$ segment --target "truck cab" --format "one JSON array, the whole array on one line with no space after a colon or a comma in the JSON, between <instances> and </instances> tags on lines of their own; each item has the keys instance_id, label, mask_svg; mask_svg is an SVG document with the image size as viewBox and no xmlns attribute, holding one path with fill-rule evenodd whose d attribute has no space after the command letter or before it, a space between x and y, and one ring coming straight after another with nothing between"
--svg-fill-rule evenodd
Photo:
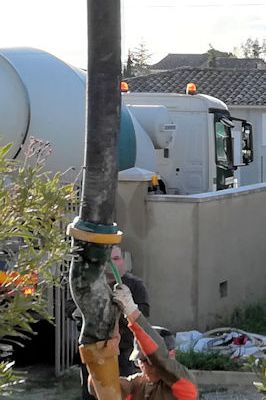
<instances>
[{"instance_id":1,"label":"truck cab","mask_svg":"<svg viewBox=\"0 0 266 400\"><path fill-rule=\"evenodd\" d=\"M118 154L120 171L134 166L153 171L160 176L165 185L167 194L193 194L229 188L236 184L237 168L249 164L253 159L252 140L252 127L247 121L234 118L230 115L226 105L216 98L189 91L188 94L160 93L122 93L122 103L121 124ZM48 53L35 49L25 48L0 49L0 122L1 144L13 143L9 156L15 159L23 159L24 151L30 143L31 135L51 144L53 151L46 164L48 171L65 171L65 179L72 181L82 168L83 160L85 116L86 73L67 64Z\"/></svg>"},{"instance_id":2,"label":"truck cab","mask_svg":"<svg viewBox=\"0 0 266 400\"><path fill-rule=\"evenodd\" d=\"M237 177L235 172L238 167L247 165L253 160L252 139L252 125L246 121L231 117L226 105L218 99L202 94L135 93L123 93L123 102L128 108L131 114L148 134L154 144L153 129L148 127L147 117L148 109L154 110L154 117L149 110L149 123L154 126L154 121L158 119L156 107L165 107L168 115L168 121L159 122L158 133L157 137L165 135L165 129L171 127L172 137L165 142L165 147L155 144L154 149L156 156L156 171L164 182L168 194L193 194L226 189L237 185ZM123 135L123 127L120 131Z\"/></svg>"}]
</instances>

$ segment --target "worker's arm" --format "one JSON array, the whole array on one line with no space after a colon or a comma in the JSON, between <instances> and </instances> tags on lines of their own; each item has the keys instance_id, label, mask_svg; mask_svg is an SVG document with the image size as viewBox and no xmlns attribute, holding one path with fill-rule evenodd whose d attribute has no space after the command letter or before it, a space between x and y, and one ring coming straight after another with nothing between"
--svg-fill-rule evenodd
<instances>
[{"instance_id":1,"label":"worker's arm","mask_svg":"<svg viewBox=\"0 0 266 400\"><path fill-rule=\"evenodd\" d=\"M124 400L133 400L134 396L134 394L139 392L139 387L142 381L143 377L139 374L135 374L128 377L120 377L120 382L122 398Z\"/></svg>"},{"instance_id":2,"label":"worker's arm","mask_svg":"<svg viewBox=\"0 0 266 400\"><path fill-rule=\"evenodd\" d=\"M133 300L129 290L125 285L120 285L116 287L114 294L114 299L120 307L122 312L126 315L129 322L129 327L134 334L144 355L148 358L151 364L158 370L161 380L165 382L171 389L174 397L178 399L195 400L197 397L197 389L193 378L188 370L184 366L173 359L169 358L168 351L162 338L152 327L139 310Z\"/></svg>"},{"instance_id":3,"label":"worker's arm","mask_svg":"<svg viewBox=\"0 0 266 400\"><path fill-rule=\"evenodd\" d=\"M75 319L73 317L73 313L77 307L73 299L71 298L66 301L65 309L66 317L71 319Z\"/></svg>"},{"instance_id":4,"label":"worker's arm","mask_svg":"<svg viewBox=\"0 0 266 400\"><path fill-rule=\"evenodd\" d=\"M140 346L143 353L149 360L152 365L156 367L162 381L164 381L171 389L174 396L178 399L195 400L197 397L197 389L191 374L184 366L176 361L176 360L169 357L168 351L162 338L151 326L141 313L137 318L129 323L129 327L134 334Z\"/></svg>"}]
</instances>

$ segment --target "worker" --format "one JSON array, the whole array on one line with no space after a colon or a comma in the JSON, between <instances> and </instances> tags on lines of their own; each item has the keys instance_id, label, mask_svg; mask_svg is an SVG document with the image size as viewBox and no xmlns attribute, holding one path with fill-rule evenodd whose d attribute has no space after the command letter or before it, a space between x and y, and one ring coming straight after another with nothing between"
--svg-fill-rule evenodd
<instances>
[{"instance_id":1,"label":"worker","mask_svg":"<svg viewBox=\"0 0 266 400\"><path fill-rule=\"evenodd\" d=\"M129 288L134 301L138 306L139 309L145 317L149 317L150 308L147 290L142 279L131 273L126 271L125 260L122 254L121 248L118 246L113 246L111 254L111 260L117 268L121 277L122 282ZM133 345L134 337L127 325L127 321L122 314L119 321L119 332L121 337L119 345L119 367L121 376L126 376L130 375L136 371L136 367L133 361L129 359L131 353L133 349ZM108 268L106 274L109 285L113 288L115 281L114 276Z\"/></svg>"},{"instance_id":2,"label":"worker","mask_svg":"<svg viewBox=\"0 0 266 400\"><path fill-rule=\"evenodd\" d=\"M120 381L122 396L122 400L141 400L145 399L154 400L169 400L173 399L186 400L197 400L197 388L194 382L194 379L190 372L181 364L169 355L165 342L158 332L153 328L142 314L134 301L131 293L129 289L125 284L121 285L116 285L114 291L113 299L127 319L129 328L131 329L139 346L139 350L137 356L138 364L141 372L128 377L120 377ZM93 384L90 384L90 390L94 392Z\"/></svg>"},{"instance_id":3,"label":"worker","mask_svg":"<svg viewBox=\"0 0 266 400\"><path fill-rule=\"evenodd\" d=\"M142 280L133 274L126 271L125 262L120 246L113 246L111 253L111 260L116 266L121 277L122 282L129 287L134 300L145 317L149 317L149 302L147 290ZM119 321L119 331L120 337L119 352L120 350L119 359L119 368L121 376L127 376L137 371L135 363L129 359L131 353L133 349L134 336L127 326L127 321L122 314ZM80 374L82 393L82 400L92 400L95 398L88 393L88 374L86 366L79 361L80 365ZM81 315L73 300L69 299L67 303L67 316L75 320L77 324L78 331L80 331L82 324ZM106 277L109 285L112 289L116 282L113 274L108 264L106 267Z\"/></svg>"}]
</instances>

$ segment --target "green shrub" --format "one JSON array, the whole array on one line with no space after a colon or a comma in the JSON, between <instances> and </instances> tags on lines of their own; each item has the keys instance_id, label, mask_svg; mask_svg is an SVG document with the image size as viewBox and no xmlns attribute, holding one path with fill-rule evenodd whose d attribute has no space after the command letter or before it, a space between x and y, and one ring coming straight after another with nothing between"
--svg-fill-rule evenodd
<instances>
[{"instance_id":1,"label":"green shrub","mask_svg":"<svg viewBox=\"0 0 266 400\"><path fill-rule=\"evenodd\" d=\"M244 330L250 332L259 334L266 335L266 301L261 303L251 304L245 307L235 309L229 321L230 326Z\"/></svg>"},{"instance_id":2,"label":"green shrub","mask_svg":"<svg viewBox=\"0 0 266 400\"><path fill-rule=\"evenodd\" d=\"M1 257L0 286L0 342L8 336L9 340L21 343L33 333L33 324L42 318L51 319L46 310L45 290L47 283L55 283L57 277L56 268L70 253L70 243L65 240L65 234L62 228L67 222L67 207L75 198L75 193L72 185L63 185L61 173L53 175L47 173L43 167L46 155L51 151L49 145L37 139L31 138L30 145L23 163L8 159L8 154L11 144L0 147L0 253ZM9 391L18 379L12 368L12 363L0 362L0 395Z\"/></svg>"},{"instance_id":3,"label":"green shrub","mask_svg":"<svg viewBox=\"0 0 266 400\"><path fill-rule=\"evenodd\" d=\"M196 352L192 350L188 352L182 352L177 349L176 356L177 361L184 365L189 369L208 370L221 370L219 371L225 370L234 371L242 369L242 364L239 360L231 359L229 356L220 354L216 352Z\"/></svg>"}]
</instances>

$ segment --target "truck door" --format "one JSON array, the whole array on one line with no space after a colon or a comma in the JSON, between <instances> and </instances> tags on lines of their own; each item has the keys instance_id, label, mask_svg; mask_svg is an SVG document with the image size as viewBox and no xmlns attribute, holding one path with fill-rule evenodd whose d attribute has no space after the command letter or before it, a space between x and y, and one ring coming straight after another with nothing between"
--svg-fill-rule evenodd
<instances>
[{"instance_id":1,"label":"truck door","mask_svg":"<svg viewBox=\"0 0 266 400\"><path fill-rule=\"evenodd\" d=\"M233 126L232 122L225 115L219 114L215 114L214 117L215 146L216 158L216 172L217 190L222 190L228 188L233 187L234 179L233 154L232 142L231 129Z\"/></svg>"}]
</instances>

